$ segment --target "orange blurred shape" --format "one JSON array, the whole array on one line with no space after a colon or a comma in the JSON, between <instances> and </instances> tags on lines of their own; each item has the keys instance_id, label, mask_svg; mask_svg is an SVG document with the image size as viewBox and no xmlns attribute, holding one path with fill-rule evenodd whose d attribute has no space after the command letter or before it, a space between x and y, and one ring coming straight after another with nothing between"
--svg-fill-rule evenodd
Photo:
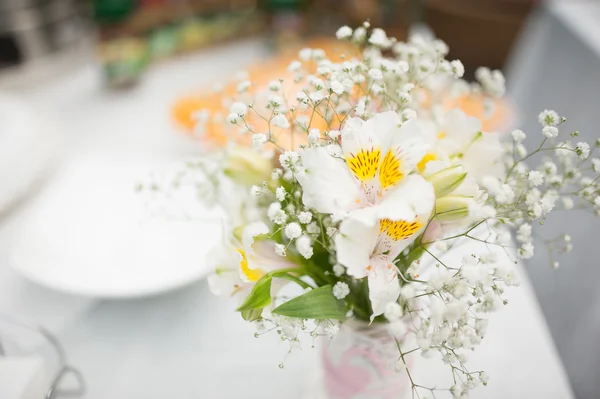
<instances>
[{"instance_id":1,"label":"orange blurred shape","mask_svg":"<svg viewBox=\"0 0 600 399\"><path fill-rule=\"evenodd\" d=\"M233 138L232 128L224 121L229 112L224 104L224 100L234 98L236 94L236 82L230 82L224 86L223 91L201 90L195 94L185 96L177 100L172 110L172 114L176 122L180 126L189 134L193 134L196 125L195 114L200 111L206 111L211 117L205 122L202 140L221 147ZM301 84L293 82L292 74L288 70L289 64L298 57L298 52L302 47L295 47L283 51L269 60L251 66L246 70L254 88L265 89L269 82L280 78L284 79L282 92L288 94L294 94L301 89ZM357 56L361 53L351 44L335 40L318 38L307 41L303 47L323 49L329 59L333 62L342 62L342 54ZM287 149L306 141L306 135L302 134L293 135L290 133L277 137L278 144L282 147ZM256 132L265 132L269 130L268 123L256 115L253 110L249 110L245 118L246 122L251 125ZM310 128L316 128L323 132L328 128L328 124L320 115L314 114L310 111L297 111L296 116L306 115L311 118ZM243 136L236 135L235 141L246 143L250 140L249 135ZM308 62L303 66L314 72L317 63ZM278 136L277 129L270 128L274 136ZM215 121L214 115L218 116Z\"/></svg>"},{"instance_id":2,"label":"orange blurred shape","mask_svg":"<svg viewBox=\"0 0 600 399\"><path fill-rule=\"evenodd\" d=\"M468 115L479 119L482 124L482 130L485 132L499 132L511 117L512 113L506 100L502 99L485 98L481 95L475 94L461 96L454 100L449 102L449 108L459 108ZM492 106L491 113L486 110L486 101L492 101Z\"/></svg>"}]
</instances>

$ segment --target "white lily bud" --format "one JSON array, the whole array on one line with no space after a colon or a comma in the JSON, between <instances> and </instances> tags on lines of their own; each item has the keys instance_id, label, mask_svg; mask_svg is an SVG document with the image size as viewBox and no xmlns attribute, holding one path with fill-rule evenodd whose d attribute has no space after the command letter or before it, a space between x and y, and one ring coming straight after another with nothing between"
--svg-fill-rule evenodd
<instances>
[{"instance_id":1,"label":"white lily bud","mask_svg":"<svg viewBox=\"0 0 600 399\"><path fill-rule=\"evenodd\" d=\"M435 208L436 218L441 222L457 221L466 217L469 215L469 209L470 205L474 200L472 197L456 195L449 195L436 199Z\"/></svg>"},{"instance_id":2,"label":"white lily bud","mask_svg":"<svg viewBox=\"0 0 600 399\"><path fill-rule=\"evenodd\" d=\"M467 175L462 165L458 165L441 170L426 178L433 186L436 198L441 198L453 192L463 181Z\"/></svg>"},{"instance_id":3,"label":"white lily bud","mask_svg":"<svg viewBox=\"0 0 600 399\"><path fill-rule=\"evenodd\" d=\"M223 169L225 174L231 178L237 183L249 186L259 184L264 181L269 180L273 167L271 161L250 148L238 147L234 147L228 154Z\"/></svg>"}]
</instances>

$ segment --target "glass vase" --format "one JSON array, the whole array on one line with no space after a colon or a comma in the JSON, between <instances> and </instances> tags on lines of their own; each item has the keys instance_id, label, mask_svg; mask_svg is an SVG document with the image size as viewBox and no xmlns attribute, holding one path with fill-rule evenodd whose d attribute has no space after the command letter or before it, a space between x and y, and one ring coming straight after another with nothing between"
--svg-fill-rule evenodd
<instances>
[{"instance_id":1,"label":"glass vase","mask_svg":"<svg viewBox=\"0 0 600 399\"><path fill-rule=\"evenodd\" d=\"M349 320L342 325L339 332L328 342L322 342L322 355L321 398L325 399L397 399L405 397L411 388L406 372L396 372L396 365L399 359L399 353L397 342L400 338L393 337L386 324L377 323L369 324L361 321Z\"/></svg>"}]
</instances>

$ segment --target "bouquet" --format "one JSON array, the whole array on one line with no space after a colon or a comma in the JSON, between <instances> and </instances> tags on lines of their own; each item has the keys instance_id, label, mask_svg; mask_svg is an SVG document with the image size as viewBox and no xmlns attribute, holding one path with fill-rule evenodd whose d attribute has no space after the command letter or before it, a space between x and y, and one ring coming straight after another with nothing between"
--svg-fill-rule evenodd
<instances>
[{"instance_id":1,"label":"bouquet","mask_svg":"<svg viewBox=\"0 0 600 399\"><path fill-rule=\"evenodd\" d=\"M377 369L380 392L395 392L396 387L381 387L400 375L407 379L414 396L445 390L457 398L465 398L473 388L489 380L484 371L470 371L465 365L465 353L475 348L486 334L486 315L505 304L504 289L520 284L513 265L534 255L535 228L555 210L587 209L598 214L600 209L598 177L600 160L591 156L600 143L588 144L577 140L578 132L564 130L565 119L550 109L539 113L539 146L529 150L524 145L525 133L517 129L508 134L483 130L481 120L456 107L464 98L477 98L489 117L505 91L505 80L501 72L478 68L475 82L463 81L464 68L459 60L445 60L449 48L440 40L414 34L405 44L366 24L355 29L345 26L337 30L337 38L355 50L338 55L335 63L322 49L303 48L284 74L259 87L241 75L235 94L224 102L227 116L218 120L230 139L221 151L188 164L190 170L208 176L203 187L228 213L222 245L211 253L209 259L215 270L208 280L213 293L237 299L241 316L257 326L257 335L274 330L293 348L302 347L304 337L336 337L346 329L379 336L374 340L393 344L374 351L373 336L343 344L362 348L373 370L376 356L389 370ZM424 387L411 377L411 359L419 354L440 356L453 378L453 387ZM558 267L558 255L571 250L570 236L563 233L541 239L552 255L552 266ZM329 383L328 392L331 397L352 397L357 391L370 398L367 383L349 388ZM213 115L201 110L196 115L198 133L215 123ZM326 361L339 362L340 357L334 354Z\"/></svg>"}]
</instances>

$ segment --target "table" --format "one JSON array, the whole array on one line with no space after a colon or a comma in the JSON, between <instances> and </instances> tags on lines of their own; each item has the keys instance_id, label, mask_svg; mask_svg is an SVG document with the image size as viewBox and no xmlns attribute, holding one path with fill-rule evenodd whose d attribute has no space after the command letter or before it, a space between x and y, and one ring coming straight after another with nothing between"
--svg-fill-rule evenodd
<instances>
[{"instance_id":1,"label":"table","mask_svg":"<svg viewBox=\"0 0 600 399\"><path fill-rule=\"evenodd\" d=\"M565 128L567 132L580 130L580 140L592 143L599 138L598 119L600 80L600 3L593 1L556 1L538 9L523 32L507 69L508 93L521 114L522 128L528 135L528 147L540 144L541 131L536 117L542 109L553 109L568 118ZM600 396L600 347L597 343L600 335L600 294L596 282L600 277L598 262L600 252L595 233L600 225L598 219L583 213L568 215L559 212L550 218L540 231L546 237L567 233L573 237L574 252L561 259L562 267L558 270L551 270L546 254L541 251L526 265L560 354L566 366L577 397L595 398Z\"/></svg>"},{"instance_id":2,"label":"table","mask_svg":"<svg viewBox=\"0 0 600 399\"><path fill-rule=\"evenodd\" d=\"M18 223L18 215L4 221L0 233L0 311L22 314L39 321L57 334L68 352L70 362L81 370L88 382L88 399L217 398L293 398L301 395L317 363L318 350L307 348L290 355L283 370L277 368L287 350L287 345L278 341L276 334L255 339L252 328L233 312L233 303L211 296L204 280L182 289L153 297L123 301L86 298L54 292L24 280L8 267L5 256L11 245L11 224ZM187 57L158 66L145 77L140 87L130 92L117 94L102 93L93 70L85 69L61 83L29 92L32 100L52 108L59 116L78 115L77 120L68 129L80 129L82 121L90 122L104 114L103 126L112 126L115 133L133 127L142 114L148 124L165 124L169 101L192 86L232 73L242 64L259 58L265 53L258 42L244 42L200 55ZM492 316L488 337L471 359L474 368L487 370L492 378L488 388L476 390L472 398L496 399L538 397L549 399L566 399L573 398L566 376L527 278L523 276L523 287L508 291L509 307ZM189 146L170 138L170 132L165 131L165 136L145 140L145 149L159 152L166 157L177 157L189 151ZM447 371L438 364L424 360L418 363L417 378L440 380ZM67 149L66 156L84 142L95 137L79 137L80 142ZM129 114L119 114L116 107L129 110ZM134 141L136 132L129 131L127 137ZM94 108L89 106L89 98L93 99Z\"/></svg>"}]
</instances>

